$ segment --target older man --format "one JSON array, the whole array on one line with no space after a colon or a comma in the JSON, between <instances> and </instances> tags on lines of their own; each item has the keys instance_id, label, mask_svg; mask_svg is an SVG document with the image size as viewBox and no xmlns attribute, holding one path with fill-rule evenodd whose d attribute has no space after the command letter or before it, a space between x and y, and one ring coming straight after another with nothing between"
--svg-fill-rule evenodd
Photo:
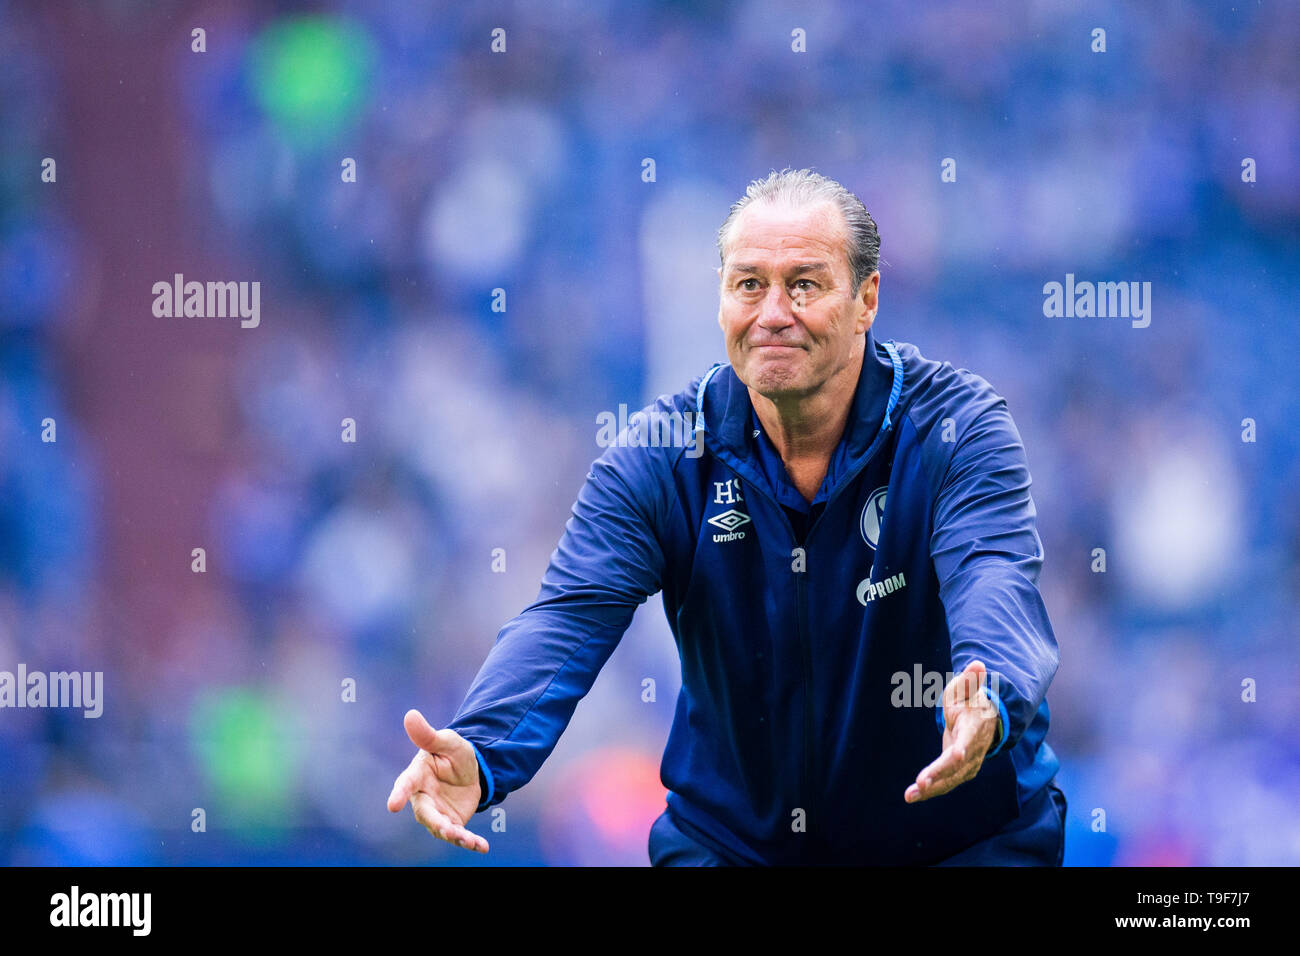
<instances>
[{"instance_id":1,"label":"older man","mask_svg":"<svg viewBox=\"0 0 1300 956\"><path fill-rule=\"evenodd\" d=\"M660 590L682 663L682 688L661 769L669 804L650 832L652 864L1061 864L1066 800L1054 781L1058 761L1045 739L1049 716L1045 693L1058 665L1057 643L1036 585L1042 557L1025 454L1004 400L976 374L923 358L914 346L873 338L879 286L877 229L862 203L839 184L809 171L784 171L752 184L719 230L720 322L729 358L646 412L694 418L704 450L621 441L595 461L533 603L502 629L458 714L437 732L414 710L405 727L419 751L396 782L388 804L394 812L410 801L417 819L440 838L486 853L488 844L464 824L532 779L641 603Z\"/></svg>"}]
</instances>

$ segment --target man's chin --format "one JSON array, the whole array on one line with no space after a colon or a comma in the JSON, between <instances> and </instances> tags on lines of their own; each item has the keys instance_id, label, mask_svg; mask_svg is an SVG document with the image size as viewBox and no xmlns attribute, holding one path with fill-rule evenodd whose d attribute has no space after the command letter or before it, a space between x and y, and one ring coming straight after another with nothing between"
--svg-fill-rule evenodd
<instances>
[{"instance_id":1,"label":"man's chin","mask_svg":"<svg viewBox=\"0 0 1300 956\"><path fill-rule=\"evenodd\" d=\"M799 369L765 364L757 368L751 367L742 380L747 387L769 399L789 398L801 396L809 391L807 376Z\"/></svg>"}]
</instances>

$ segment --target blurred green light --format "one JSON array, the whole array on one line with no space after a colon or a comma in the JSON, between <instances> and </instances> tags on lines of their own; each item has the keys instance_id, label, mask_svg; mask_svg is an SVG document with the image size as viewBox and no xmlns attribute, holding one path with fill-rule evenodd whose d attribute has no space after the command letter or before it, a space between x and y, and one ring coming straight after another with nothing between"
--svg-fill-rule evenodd
<instances>
[{"instance_id":1,"label":"blurred green light","mask_svg":"<svg viewBox=\"0 0 1300 956\"><path fill-rule=\"evenodd\" d=\"M364 31L333 17L304 16L280 20L265 29L253 42L249 62L253 89L258 102L290 141L302 146L326 142L352 121L365 104L372 60L371 43Z\"/></svg>"},{"instance_id":2,"label":"blurred green light","mask_svg":"<svg viewBox=\"0 0 1300 956\"><path fill-rule=\"evenodd\" d=\"M219 817L228 826L268 826L280 828L290 825L288 817L300 754L295 732L261 694L245 687L210 691L198 699L191 714L190 737L206 777L214 789L219 805Z\"/></svg>"}]
</instances>

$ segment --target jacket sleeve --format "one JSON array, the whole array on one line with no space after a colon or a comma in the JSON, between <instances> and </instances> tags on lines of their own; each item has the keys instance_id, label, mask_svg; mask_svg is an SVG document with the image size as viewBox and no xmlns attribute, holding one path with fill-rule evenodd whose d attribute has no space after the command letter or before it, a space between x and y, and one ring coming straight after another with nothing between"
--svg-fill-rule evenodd
<instances>
[{"instance_id":1,"label":"jacket sleeve","mask_svg":"<svg viewBox=\"0 0 1300 956\"><path fill-rule=\"evenodd\" d=\"M664 559L657 530L667 500L663 468L656 449L614 445L594 462L543 577L538 599L503 626L450 726L473 745L480 765L481 800L478 811L500 802L511 792L529 782L552 751L581 700L627 629L636 608L660 588Z\"/></svg>"},{"instance_id":2,"label":"jacket sleeve","mask_svg":"<svg viewBox=\"0 0 1300 956\"><path fill-rule=\"evenodd\" d=\"M1059 664L1058 646L1038 586L1043 551L1035 523L1036 512L1030 493L1030 476L1021 438L1003 399L998 399L976 416L957 442L937 493L930 547L951 639L953 674L960 673L972 660L981 660L987 668L990 693L998 707L1002 730L988 756L1014 748L1039 709ZM944 725L940 706L939 725Z\"/></svg>"}]
</instances>

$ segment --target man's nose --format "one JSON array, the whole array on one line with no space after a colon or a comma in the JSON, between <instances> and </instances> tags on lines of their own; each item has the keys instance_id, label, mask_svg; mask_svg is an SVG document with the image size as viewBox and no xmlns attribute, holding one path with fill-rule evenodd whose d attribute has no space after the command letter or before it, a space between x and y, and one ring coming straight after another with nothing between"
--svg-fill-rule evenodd
<instances>
[{"instance_id":1,"label":"man's nose","mask_svg":"<svg viewBox=\"0 0 1300 956\"><path fill-rule=\"evenodd\" d=\"M760 306L759 324L765 327L781 328L794 324L794 304L787 290L780 284L774 283L769 288Z\"/></svg>"}]
</instances>

